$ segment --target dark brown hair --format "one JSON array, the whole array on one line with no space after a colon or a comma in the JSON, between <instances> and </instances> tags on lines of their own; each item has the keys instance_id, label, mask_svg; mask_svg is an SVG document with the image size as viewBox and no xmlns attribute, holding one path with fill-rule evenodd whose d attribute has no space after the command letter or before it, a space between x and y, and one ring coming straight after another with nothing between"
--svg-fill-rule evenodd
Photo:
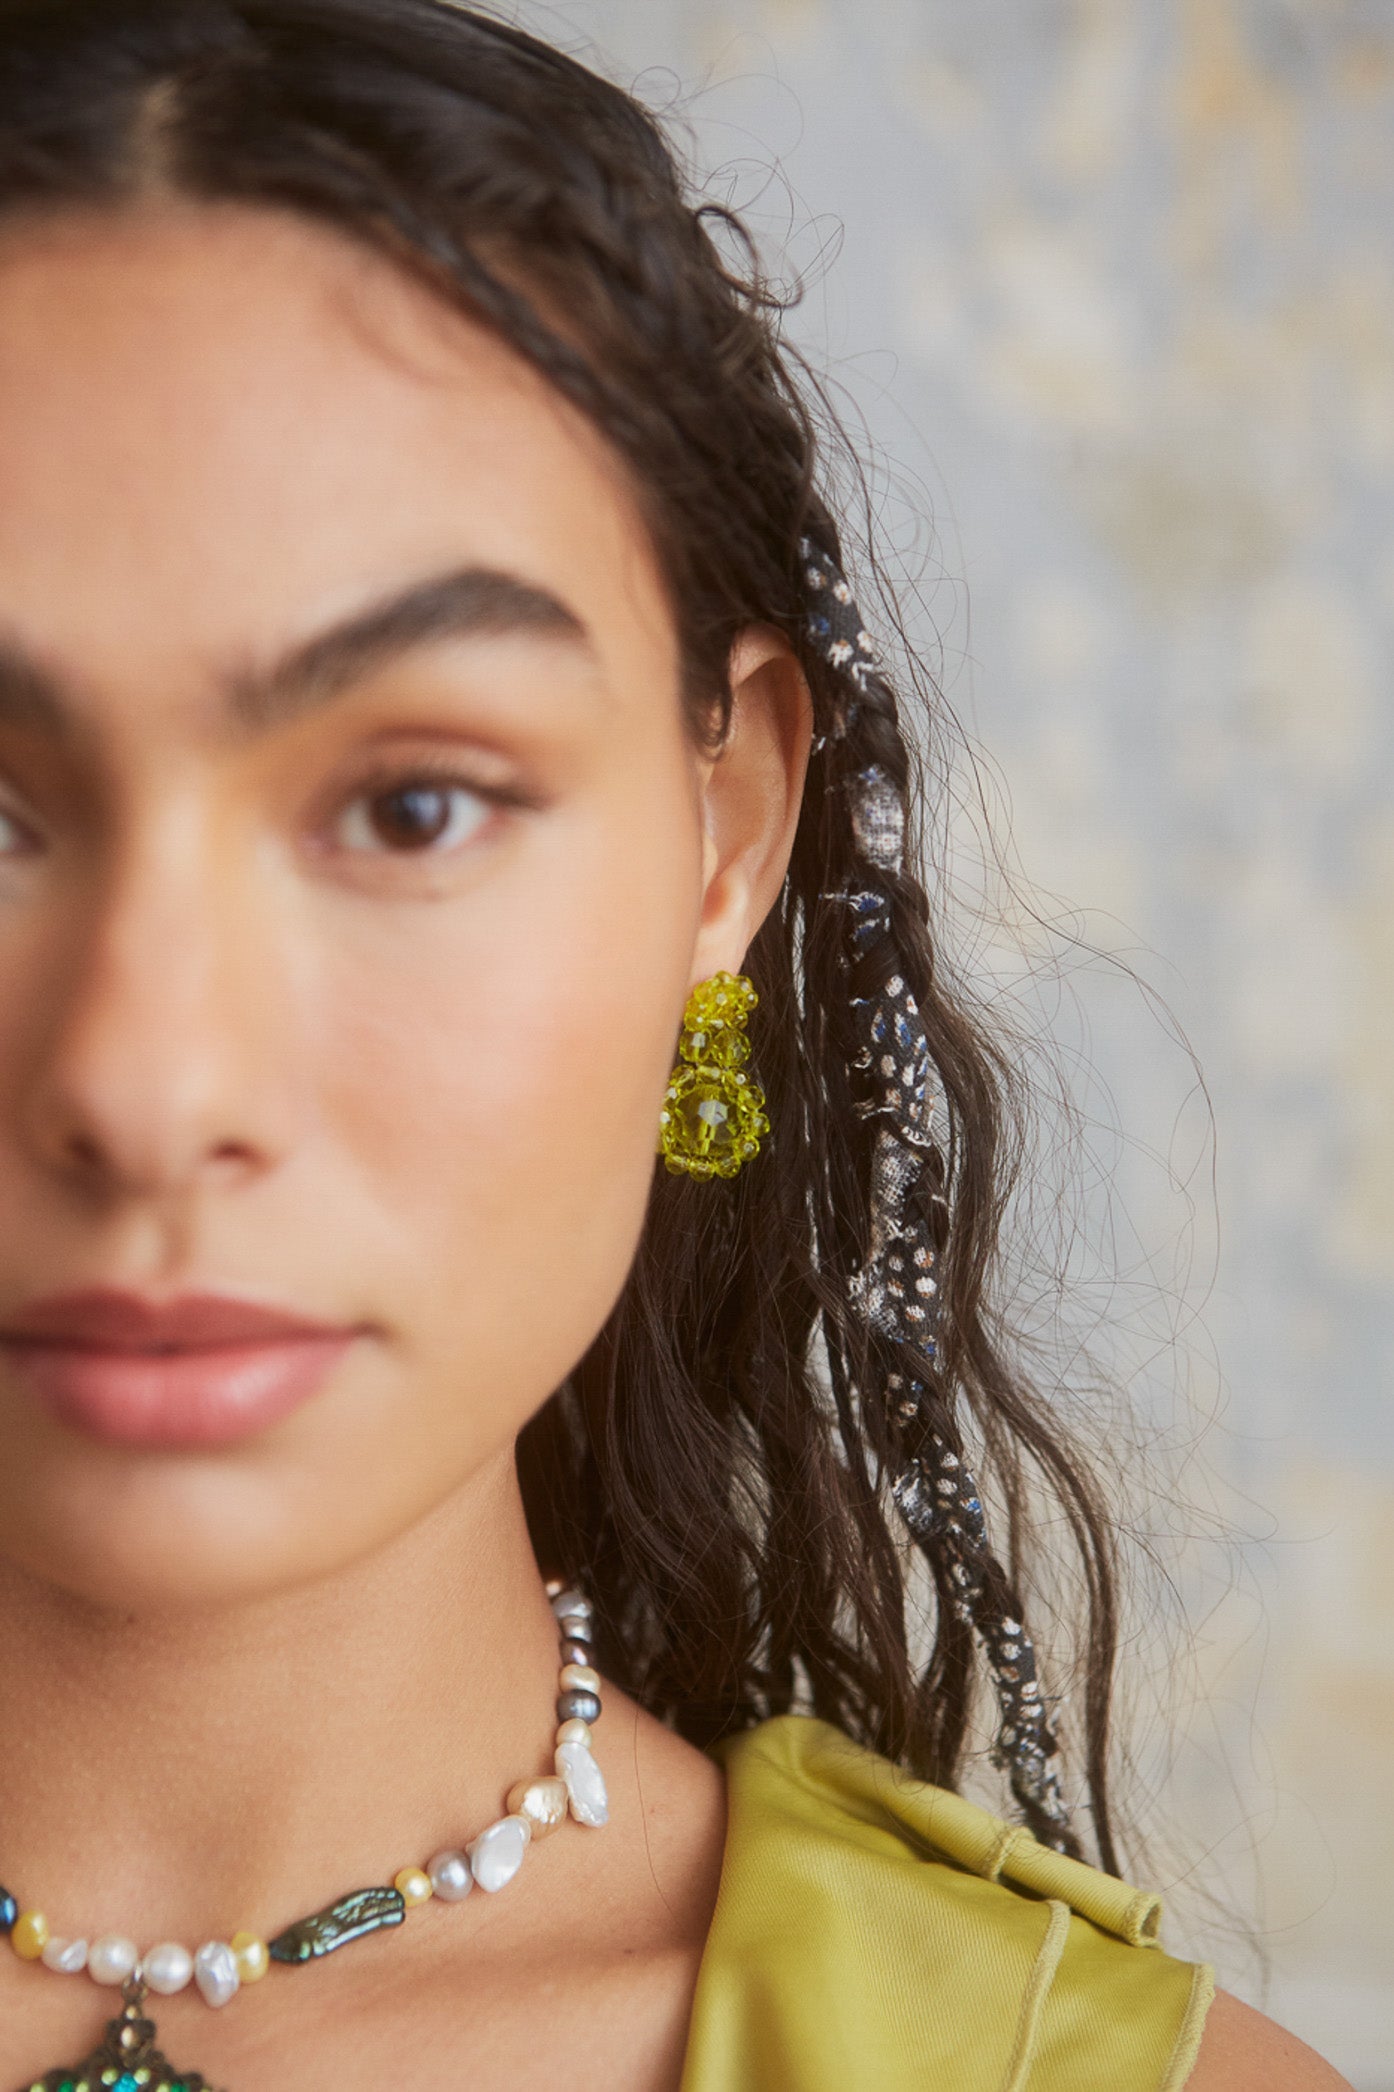
<instances>
[{"instance_id":1,"label":"dark brown hair","mask_svg":"<svg viewBox=\"0 0 1394 2092\"><path fill-rule=\"evenodd\" d=\"M702 1745L773 1712L805 1707L922 1775L952 1786L962 1770L976 1687L972 1625L953 1608L945 1560L910 1547L886 1486L907 1445L886 1384L899 1358L848 1311L848 1282L868 1250L871 1130L855 1108L844 912L826 897L852 885L886 895L891 928L869 971L909 983L947 1101L948 1138L929 1168L941 1226L938 1353L907 1362L932 1393L935 1427L954 1445L973 1437L1002 1520L995 1591L1015 1611L1029 1501L1042 1484L1064 1514L1084 1577L1077 1777L1102 1864L1117 1871L1106 1789L1116 1610L1108 1520L1087 1470L1015 1361L989 1297L1006 1197L1014 1071L945 979L921 881L866 860L849 813L846 777L879 765L918 829L920 748L934 721L901 722L925 676L830 734L839 677L809 640L802 538L842 557L803 366L781 343L781 308L732 214L688 199L677 159L652 115L615 86L520 31L444 0L0 0L0 212L107 206L159 192L296 210L386 252L535 365L597 424L629 467L665 574L684 662L684 702L693 735L718 739L729 717L728 651L743 625L774 623L797 647L814 697L818 736L785 889L745 961L762 997L752 1036L774 1130L767 1153L730 1183L656 1177L629 1281L598 1340L521 1436L518 1463L539 1560L584 1579L595 1597L607 1674ZM937 1598L926 1649L915 1651L914 1562Z\"/></svg>"}]
</instances>

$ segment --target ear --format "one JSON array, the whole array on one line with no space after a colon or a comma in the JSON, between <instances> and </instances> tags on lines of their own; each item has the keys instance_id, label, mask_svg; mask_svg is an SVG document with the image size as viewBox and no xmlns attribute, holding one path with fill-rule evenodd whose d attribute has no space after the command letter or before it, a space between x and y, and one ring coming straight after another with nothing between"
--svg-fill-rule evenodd
<instances>
[{"instance_id":1,"label":"ear","mask_svg":"<svg viewBox=\"0 0 1394 2092\"><path fill-rule=\"evenodd\" d=\"M791 643L776 627L751 626L738 636L729 659L732 704L729 730L720 754L704 764L702 786L704 849L703 902L693 961L692 985L722 969L739 972L750 943L777 898L785 878L800 811L812 737L813 707L807 683Z\"/></svg>"}]
</instances>

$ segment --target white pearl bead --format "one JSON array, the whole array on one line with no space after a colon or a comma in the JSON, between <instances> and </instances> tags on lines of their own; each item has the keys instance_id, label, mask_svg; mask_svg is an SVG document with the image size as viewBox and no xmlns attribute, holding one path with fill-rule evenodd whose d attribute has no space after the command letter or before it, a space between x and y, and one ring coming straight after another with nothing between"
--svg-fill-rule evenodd
<instances>
[{"instance_id":1,"label":"white pearl bead","mask_svg":"<svg viewBox=\"0 0 1394 2092\"><path fill-rule=\"evenodd\" d=\"M226 2004L241 1986L236 1959L231 1946L221 1941L209 1941L200 1946L193 1960L194 1979L206 2002L216 2007Z\"/></svg>"},{"instance_id":2,"label":"white pearl bead","mask_svg":"<svg viewBox=\"0 0 1394 2092\"><path fill-rule=\"evenodd\" d=\"M51 1937L43 1947L41 1958L44 1965L50 1969L60 1973L78 1973L85 1967L88 1957L88 1944L86 1940L69 1940Z\"/></svg>"},{"instance_id":3,"label":"white pearl bead","mask_svg":"<svg viewBox=\"0 0 1394 2092\"><path fill-rule=\"evenodd\" d=\"M429 1862L426 1870L436 1897L445 1902L463 1901L473 1888L473 1877L469 1863L464 1854L454 1850L446 1850L435 1855Z\"/></svg>"},{"instance_id":4,"label":"white pearl bead","mask_svg":"<svg viewBox=\"0 0 1394 2092\"><path fill-rule=\"evenodd\" d=\"M572 1815L580 1822L591 1827L602 1827L608 1820L608 1796L602 1773L590 1750L581 1742L566 1742L557 1746L554 1754L556 1771L566 1783Z\"/></svg>"},{"instance_id":5,"label":"white pearl bead","mask_svg":"<svg viewBox=\"0 0 1394 2092\"><path fill-rule=\"evenodd\" d=\"M97 1983L113 1987L121 1985L135 1969L139 1956L135 1942L120 1935L106 1935L93 1942L88 1955L88 1972Z\"/></svg>"},{"instance_id":6,"label":"white pearl bead","mask_svg":"<svg viewBox=\"0 0 1394 2092\"><path fill-rule=\"evenodd\" d=\"M466 1849L474 1878L482 1889L494 1894L511 1881L520 1868L530 1836L530 1826L520 1815L507 1815L484 1830Z\"/></svg>"},{"instance_id":7,"label":"white pearl bead","mask_svg":"<svg viewBox=\"0 0 1394 2092\"><path fill-rule=\"evenodd\" d=\"M158 1994L168 1996L176 1994L188 1986L194 1974L193 1957L182 1944L175 1942L164 1942L152 1948L142 1959L142 1972L150 1989Z\"/></svg>"}]
</instances>

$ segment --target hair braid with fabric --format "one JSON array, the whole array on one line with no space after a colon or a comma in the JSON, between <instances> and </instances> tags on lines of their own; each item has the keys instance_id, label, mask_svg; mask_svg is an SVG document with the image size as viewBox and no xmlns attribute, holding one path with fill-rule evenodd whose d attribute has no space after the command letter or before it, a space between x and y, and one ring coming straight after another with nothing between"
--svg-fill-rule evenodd
<instances>
[{"instance_id":1,"label":"hair braid with fabric","mask_svg":"<svg viewBox=\"0 0 1394 2092\"><path fill-rule=\"evenodd\" d=\"M907 983L893 931L890 888L905 872L906 789L880 760L845 774L851 824L863 859L856 888L826 897L849 910L849 997L860 1041L853 1063L863 1078L857 1113L876 1122L871 1162L870 1236L864 1260L848 1281L849 1300L868 1326L896 1346L901 1365L886 1374L884 1398L898 1427L904 1457L893 1473L892 1495L912 1535L939 1572L940 1586L956 1619L975 1628L984 1648L1002 1714L994 1753L1030 1826L1044 1842L1078 1855L1054 1764L1059 1746L1039 1685L1035 1653L1021 1618L1021 1604L991 1551L977 1484L967 1462L951 1396L934 1378L939 1287L935 1274L948 1222L944 1159L933 1129L947 1111L915 998ZM885 754L901 745L895 702L847 580L837 562L806 538L803 542L811 640L849 687L827 738L850 749L869 737Z\"/></svg>"}]
</instances>

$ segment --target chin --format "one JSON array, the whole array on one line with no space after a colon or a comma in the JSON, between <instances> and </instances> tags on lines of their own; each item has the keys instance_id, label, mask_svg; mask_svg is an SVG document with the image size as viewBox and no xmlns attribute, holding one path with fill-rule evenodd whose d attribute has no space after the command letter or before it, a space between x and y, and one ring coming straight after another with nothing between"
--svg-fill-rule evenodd
<instances>
[{"instance_id":1,"label":"chin","mask_svg":"<svg viewBox=\"0 0 1394 2092\"><path fill-rule=\"evenodd\" d=\"M19 1573L100 1610L165 1614L213 1610L275 1598L341 1570L380 1546L384 1535L334 1519L322 1498L307 1506L304 1491L264 1473L227 1471L211 1460L144 1455L116 1462L84 1460L34 1474L12 1462L0 1488L0 1556Z\"/></svg>"}]
</instances>

